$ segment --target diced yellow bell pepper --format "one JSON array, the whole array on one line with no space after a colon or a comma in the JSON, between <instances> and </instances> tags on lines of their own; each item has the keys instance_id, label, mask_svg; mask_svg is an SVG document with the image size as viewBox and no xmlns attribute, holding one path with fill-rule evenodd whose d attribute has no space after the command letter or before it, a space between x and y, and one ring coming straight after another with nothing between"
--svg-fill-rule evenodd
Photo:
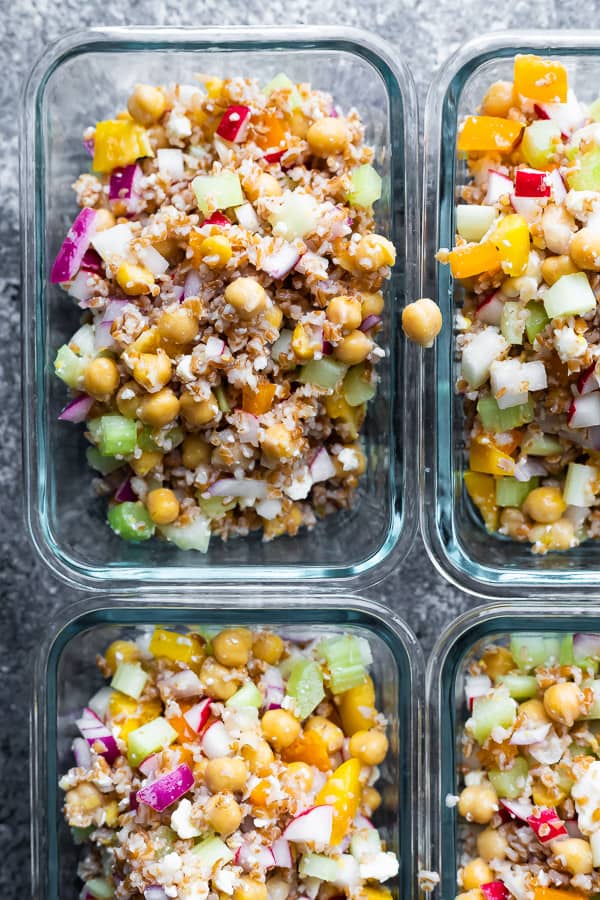
<instances>
[{"instance_id":1,"label":"diced yellow bell pepper","mask_svg":"<svg viewBox=\"0 0 600 900\"><path fill-rule=\"evenodd\" d=\"M133 641L117 640L110 644L104 655L106 663L110 670L111 674L114 674L117 668L120 663L134 663L138 661L140 657L140 649Z\"/></svg>"},{"instance_id":2,"label":"diced yellow bell pepper","mask_svg":"<svg viewBox=\"0 0 600 900\"><path fill-rule=\"evenodd\" d=\"M348 440L356 440L359 435L359 430L365 417L366 409L366 403L352 408L341 393L336 393L325 398L324 401L328 416L332 419L341 419L348 427Z\"/></svg>"},{"instance_id":3,"label":"diced yellow bell pepper","mask_svg":"<svg viewBox=\"0 0 600 900\"><path fill-rule=\"evenodd\" d=\"M148 648L155 657L164 657L174 661L189 663L194 655L195 649L195 645L193 639L189 636L166 630L156 627Z\"/></svg>"},{"instance_id":4,"label":"diced yellow bell pepper","mask_svg":"<svg viewBox=\"0 0 600 900\"><path fill-rule=\"evenodd\" d=\"M124 741L126 741L130 733L140 727L144 722L139 718L135 716L131 716L125 720L122 724L119 724L119 738Z\"/></svg>"},{"instance_id":5,"label":"diced yellow bell pepper","mask_svg":"<svg viewBox=\"0 0 600 900\"><path fill-rule=\"evenodd\" d=\"M97 123L94 136L94 148L93 169L97 172L109 172L116 167L126 166L143 157L153 157L154 155L146 129L131 120L105 120Z\"/></svg>"},{"instance_id":6,"label":"diced yellow bell pepper","mask_svg":"<svg viewBox=\"0 0 600 900\"><path fill-rule=\"evenodd\" d=\"M470 498L477 507L482 516L487 532L494 532L498 526L498 508L495 501L495 481L493 476L471 471L466 471L464 475L465 486Z\"/></svg>"},{"instance_id":7,"label":"diced yellow bell pepper","mask_svg":"<svg viewBox=\"0 0 600 900\"><path fill-rule=\"evenodd\" d=\"M209 77L204 80L204 84L208 97L213 100L220 97L224 84L223 80L217 77Z\"/></svg>"},{"instance_id":8,"label":"diced yellow bell pepper","mask_svg":"<svg viewBox=\"0 0 600 900\"><path fill-rule=\"evenodd\" d=\"M109 701L109 714L111 719L116 719L123 716L132 716L136 713L138 706L138 701L118 691L112 691Z\"/></svg>"},{"instance_id":9,"label":"diced yellow bell pepper","mask_svg":"<svg viewBox=\"0 0 600 900\"><path fill-rule=\"evenodd\" d=\"M358 895L361 900L392 900L392 895L390 891L383 887L362 886L364 887L359 888Z\"/></svg>"},{"instance_id":10,"label":"diced yellow bell pepper","mask_svg":"<svg viewBox=\"0 0 600 900\"><path fill-rule=\"evenodd\" d=\"M262 150L279 150L284 148L288 130L288 128L285 121L277 115L273 113L265 113L261 119L255 135L255 142Z\"/></svg>"},{"instance_id":11,"label":"diced yellow bell pepper","mask_svg":"<svg viewBox=\"0 0 600 900\"><path fill-rule=\"evenodd\" d=\"M471 471L485 474L501 476L512 475L514 471L515 463L511 456L499 450L488 438L482 437L476 437L472 442L470 450L469 467Z\"/></svg>"},{"instance_id":12,"label":"diced yellow bell pepper","mask_svg":"<svg viewBox=\"0 0 600 900\"><path fill-rule=\"evenodd\" d=\"M465 119L459 132L457 147L460 152L490 152L507 153L511 151L519 138L524 127L522 123L504 118L488 116L470 116Z\"/></svg>"},{"instance_id":13,"label":"diced yellow bell pepper","mask_svg":"<svg viewBox=\"0 0 600 900\"><path fill-rule=\"evenodd\" d=\"M499 268L501 262L500 255L494 243L489 240L478 244L468 244L456 248L449 253L449 262L453 277L463 279Z\"/></svg>"},{"instance_id":14,"label":"diced yellow bell pepper","mask_svg":"<svg viewBox=\"0 0 600 900\"><path fill-rule=\"evenodd\" d=\"M368 675L363 683L346 691L339 695L339 712L345 734L350 737L357 731L370 729L374 724L376 715L375 700L375 691L372 679Z\"/></svg>"},{"instance_id":15,"label":"diced yellow bell pepper","mask_svg":"<svg viewBox=\"0 0 600 900\"><path fill-rule=\"evenodd\" d=\"M111 828L115 826L118 820L119 811L118 808L118 804L116 800L112 800L104 807L105 815L105 823L107 827Z\"/></svg>"},{"instance_id":16,"label":"diced yellow bell pepper","mask_svg":"<svg viewBox=\"0 0 600 900\"><path fill-rule=\"evenodd\" d=\"M340 765L327 780L317 795L315 805L325 804L333 806L333 824L331 838L332 846L339 844L346 834L349 826L356 814L360 802L361 788L359 778L361 769L361 765L358 759L351 758Z\"/></svg>"},{"instance_id":17,"label":"diced yellow bell pepper","mask_svg":"<svg viewBox=\"0 0 600 900\"><path fill-rule=\"evenodd\" d=\"M242 403L243 410L254 415L261 415L267 412L271 409L275 395L276 389L276 385L270 382L262 382L257 385L256 390L253 390L248 387L244 387L242 393L243 398Z\"/></svg>"},{"instance_id":18,"label":"diced yellow bell pepper","mask_svg":"<svg viewBox=\"0 0 600 900\"><path fill-rule=\"evenodd\" d=\"M567 102L568 81L566 69L562 64L533 55L516 55L514 63L514 80L515 92L520 95L540 102L563 103Z\"/></svg>"},{"instance_id":19,"label":"diced yellow bell pepper","mask_svg":"<svg viewBox=\"0 0 600 900\"><path fill-rule=\"evenodd\" d=\"M518 277L524 274L528 266L530 247L530 236L528 223L522 215L512 214L501 219L489 238L494 244L500 256L502 270L511 277Z\"/></svg>"},{"instance_id":20,"label":"diced yellow bell pepper","mask_svg":"<svg viewBox=\"0 0 600 900\"><path fill-rule=\"evenodd\" d=\"M566 889L541 886L534 886L534 900L588 900L589 895L585 895L577 891Z\"/></svg>"}]
</instances>

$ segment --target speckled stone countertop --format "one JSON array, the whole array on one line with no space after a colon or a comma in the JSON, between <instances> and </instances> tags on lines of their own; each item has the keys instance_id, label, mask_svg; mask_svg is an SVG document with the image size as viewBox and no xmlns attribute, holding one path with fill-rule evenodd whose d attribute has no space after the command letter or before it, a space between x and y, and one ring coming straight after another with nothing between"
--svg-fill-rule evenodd
<instances>
[{"instance_id":1,"label":"speckled stone countertop","mask_svg":"<svg viewBox=\"0 0 600 900\"><path fill-rule=\"evenodd\" d=\"M20 409L18 183L18 107L22 81L33 60L68 29L80 29L96 25L225 25L346 24L380 33L410 66L416 79L422 111L427 87L437 67L461 42L485 31L509 28L589 28L597 8L594 0L514 0L491 3L478 0L332 0L324 6L321 0L306 0L301 4L285 4L279 0L207 0L189 5L173 0L142 0L128 5L116 0L89 0L84 4L71 0L55 3L48 0L4 0L0 22L0 198L0 383L3 389L0 410L0 589L2 600L2 627L0 631L0 680L2 724L0 738L0 845L3 859L0 869L0 897L29 897L29 809L27 768L28 744L27 726L33 656L41 633L56 611L77 598L77 593L57 582L35 557L29 545L22 522L20 474ZM445 625L474 602L448 585L436 573L418 541L402 568L371 592L374 597L391 605L406 618L428 651Z\"/></svg>"}]
</instances>

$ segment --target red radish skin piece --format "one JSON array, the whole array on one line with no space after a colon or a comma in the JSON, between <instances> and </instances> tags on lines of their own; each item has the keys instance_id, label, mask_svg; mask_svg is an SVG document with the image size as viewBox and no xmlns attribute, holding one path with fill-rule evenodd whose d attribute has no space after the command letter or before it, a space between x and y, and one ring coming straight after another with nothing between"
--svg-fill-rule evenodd
<instances>
[{"instance_id":1,"label":"red radish skin piece","mask_svg":"<svg viewBox=\"0 0 600 900\"><path fill-rule=\"evenodd\" d=\"M94 403L94 398L86 394L81 394L69 402L62 410L58 417L58 421L67 421L73 423L80 423L86 420L90 410Z\"/></svg>"},{"instance_id":2,"label":"red radish skin piece","mask_svg":"<svg viewBox=\"0 0 600 900\"><path fill-rule=\"evenodd\" d=\"M79 213L72 225L57 255L50 274L50 283L64 283L73 279L80 267L84 256L89 247L92 238L96 232L96 211L85 206Z\"/></svg>"},{"instance_id":3,"label":"red radish skin piece","mask_svg":"<svg viewBox=\"0 0 600 900\"><path fill-rule=\"evenodd\" d=\"M136 792L132 790L129 794L129 806L130 810L135 811L137 810L139 805L137 799Z\"/></svg>"},{"instance_id":4,"label":"red radish skin piece","mask_svg":"<svg viewBox=\"0 0 600 900\"><path fill-rule=\"evenodd\" d=\"M310 473L314 483L319 483L327 480L335 476L335 467L328 452L324 447L320 447L314 455L309 465Z\"/></svg>"},{"instance_id":5,"label":"red radish skin piece","mask_svg":"<svg viewBox=\"0 0 600 900\"><path fill-rule=\"evenodd\" d=\"M485 205L495 205L501 197L513 194L514 186L512 180L507 176L500 172L490 169L488 175L488 184L486 196L484 202Z\"/></svg>"},{"instance_id":6,"label":"red radish skin piece","mask_svg":"<svg viewBox=\"0 0 600 900\"><path fill-rule=\"evenodd\" d=\"M241 105L232 105L226 109L222 117L216 130L217 135L227 141L235 143L240 143L244 141L246 137L250 121L251 111L249 107Z\"/></svg>"},{"instance_id":7,"label":"red radish skin piece","mask_svg":"<svg viewBox=\"0 0 600 900\"><path fill-rule=\"evenodd\" d=\"M298 262L301 256L300 252L293 244L285 243L277 250L267 256L262 262L260 267L264 271L273 279L278 280L285 278Z\"/></svg>"},{"instance_id":8,"label":"red radish skin piece","mask_svg":"<svg viewBox=\"0 0 600 900\"><path fill-rule=\"evenodd\" d=\"M525 218L529 223L535 220L539 214L541 209L538 199L530 197L518 197L513 193L510 198L511 204L514 210Z\"/></svg>"},{"instance_id":9,"label":"red radish skin piece","mask_svg":"<svg viewBox=\"0 0 600 900\"><path fill-rule=\"evenodd\" d=\"M530 816L532 816L534 808L532 804L528 802L511 801L504 799L500 799L499 802L501 808L505 810L511 817L527 823Z\"/></svg>"},{"instance_id":10,"label":"red radish skin piece","mask_svg":"<svg viewBox=\"0 0 600 900\"><path fill-rule=\"evenodd\" d=\"M271 852L274 860L275 866L282 868L291 868L293 865L293 860L288 841L283 838L280 838L272 844Z\"/></svg>"},{"instance_id":11,"label":"red radish skin piece","mask_svg":"<svg viewBox=\"0 0 600 900\"><path fill-rule=\"evenodd\" d=\"M181 798L184 794L194 786L194 776L188 764L182 763L174 770L162 776L152 783L141 788L136 795L138 803L147 805L156 811L161 812Z\"/></svg>"},{"instance_id":12,"label":"red radish skin piece","mask_svg":"<svg viewBox=\"0 0 600 900\"><path fill-rule=\"evenodd\" d=\"M289 841L310 843L324 846L330 842L333 820L333 807L329 805L320 805L311 807L298 815L290 822L284 831L282 837Z\"/></svg>"},{"instance_id":13,"label":"red radish skin piece","mask_svg":"<svg viewBox=\"0 0 600 900\"><path fill-rule=\"evenodd\" d=\"M264 155L263 158L266 162L270 164L274 164L279 162L287 150L283 149L277 151L271 152Z\"/></svg>"},{"instance_id":14,"label":"red radish skin piece","mask_svg":"<svg viewBox=\"0 0 600 900\"><path fill-rule=\"evenodd\" d=\"M598 379L596 375L596 364L592 363L589 367L584 370L580 375L577 382L577 389L580 395L584 395L592 392L598 389L599 385Z\"/></svg>"},{"instance_id":15,"label":"red radish skin piece","mask_svg":"<svg viewBox=\"0 0 600 900\"><path fill-rule=\"evenodd\" d=\"M550 120L550 115L546 111L542 105L535 103L534 106L534 111L539 119L544 120Z\"/></svg>"},{"instance_id":16,"label":"red radish skin piece","mask_svg":"<svg viewBox=\"0 0 600 900\"><path fill-rule=\"evenodd\" d=\"M189 726L195 733L199 733L208 720L211 709L211 699L204 699L190 708L183 716Z\"/></svg>"},{"instance_id":17,"label":"red radish skin piece","mask_svg":"<svg viewBox=\"0 0 600 900\"><path fill-rule=\"evenodd\" d=\"M563 179L558 169L555 169L548 173L547 174L548 180L551 186L552 194L555 203L559 205L563 203L567 196L567 190Z\"/></svg>"},{"instance_id":18,"label":"red radish skin piece","mask_svg":"<svg viewBox=\"0 0 600 900\"><path fill-rule=\"evenodd\" d=\"M202 226L207 225L212 225L221 227L225 227L231 225L230 221L225 215L218 211L215 211L207 218L203 221Z\"/></svg>"},{"instance_id":19,"label":"red radish skin piece","mask_svg":"<svg viewBox=\"0 0 600 900\"><path fill-rule=\"evenodd\" d=\"M210 759L227 756L231 755L231 745L229 735L221 721L215 721L205 730L202 740L202 748L205 755Z\"/></svg>"},{"instance_id":20,"label":"red radish skin piece","mask_svg":"<svg viewBox=\"0 0 600 900\"><path fill-rule=\"evenodd\" d=\"M144 776L149 777L154 774L159 764L159 758L158 754L154 753L147 757L140 763L138 767Z\"/></svg>"},{"instance_id":21,"label":"red radish skin piece","mask_svg":"<svg viewBox=\"0 0 600 900\"><path fill-rule=\"evenodd\" d=\"M568 836L568 832L563 822L558 816L555 810L551 808L537 807L538 813L527 816L527 822L535 832L540 842L544 844L559 837Z\"/></svg>"},{"instance_id":22,"label":"red radish skin piece","mask_svg":"<svg viewBox=\"0 0 600 900\"><path fill-rule=\"evenodd\" d=\"M472 676L468 675L465 680L465 695L469 710L472 712L474 700L478 697L484 696L492 689L492 683L489 677L485 675Z\"/></svg>"},{"instance_id":23,"label":"red radish skin piece","mask_svg":"<svg viewBox=\"0 0 600 900\"><path fill-rule=\"evenodd\" d=\"M500 297L498 292L491 292L481 301L477 307L476 314L478 319L489 325L500 326L504 304Z\"/></svg>"},{"instance_id":24,"label":"red radish skin piece","mask_svg":"<svg viewBox=\"0 0 600 900\"><path fill-rule=\"evenodd\" d=\"M334 347L332 343L326 340L323 340L322 345L322 352L325 356L329 356L333 354Z\"/></svg>"},{"instance_id":25,"label":"red radish skin piece","mask_svg":"<svg viewBox=\"0 0 600 900\"><path fill-rule=\"evenodd\" d=\"M549 197L551 193L551 186L546 172L525 168L517 170L516 175L514 196L519 197L535 198L542 197Z\"/></svg>"},{"instance_id":26,"label":"red radish skin piece","mask_svg":"<svg viewBox=\"0 0 600 900\"><path fill-rule=\"evenodd\" d=\"M481 885L480 888L485 900L508 900L510 893L502 881L493 881Z\"/></svg>"},{"instance_id":27,"label":"red radish skin piece","mask_svg":"<svg viewBox=\"0 0 600 900\"><path fill-rule=\"evenodd\" d=\"M256 866L265 871L276 866L274 855L271 849L263 847L256 848L249 844L242 844L235 853L234 860L234 864L240 866L248 873Z\"/></svg>"},{"instance_id":28,"label":"red radish skin piece","mask_svg":"<svg viewBox=\"0 0 600 900\"><path fill-rule=\"evenodd\" d=\"M600 425L600 391L594 391L585 395L574 398L569 409L567 420L569 427L574 428L589 428Z\"/></svg>"}]
</instances>

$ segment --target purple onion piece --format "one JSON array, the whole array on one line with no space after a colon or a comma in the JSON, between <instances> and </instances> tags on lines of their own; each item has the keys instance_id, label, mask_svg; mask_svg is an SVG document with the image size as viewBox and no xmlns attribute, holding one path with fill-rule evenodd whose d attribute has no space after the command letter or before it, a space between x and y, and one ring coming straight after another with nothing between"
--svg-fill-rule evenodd
<instances>
[{"instance_id":1,"label":"purple onion piece","mask_svg":"<svg viewBox=\"0 0 600 900\"><path fill-rule=\"evenodd\" d=\"M95 148L95 142L93 137L88 139L84 139L82 142L85 151L88 153L90 157L94 158Z\"/></svg>"},{"instance_id":2,"label":"purple onion piece","mask_svg":"<svg viewBox=\"0 0 600 900\"><path fill-rule=\"evenodd\" d=\"M137 793L137 800L158 812L163 811L183 796L194 784L194 777L191 770L187 764L182 763L175 769L162 776L152 783L141 788Z\"/></svg>"},{"instance_id":3,"label":"purple onion piece","mask_svg":"<svg viewBox=\"0 0 600 900\"><path fill-rule=\"evenodd\" d=\"M86 271L97 273L103 272L103 261L97 252L91 247L84 253L80 268Z\"/></svg>"},{"instance_id":4,"label":"purple onion piece","mask_svg":"<svg viewBox=\"0 0 600 900\"><path fill-rule=\"evenodd\" d=\"M79 213L72 225L57 255L50 274L50 283L63 283L72 280L78 271L84 256L89 247L91 240L95 233L96 210L84 206Z\"/></svg>"},{"instance_id":5,"label":"purple onion piece","mask_svg":"<svg viewBox=\"0 0 600 900\"><path fill-rule=\"evenodd\" d=\"M76 397L65 406L58 417L58 421L67 421L73 423L80 423L85 421L90 410L94 403L94 398L86 394L81 394Z\"/></svg>"},{"instance_id":6,"label":"purple onion piece","mask_svg":"<svg viewBox=\"0 0 600 900\"><path fill-rule=\"evenodd\" d=\"M360 331L366 332L373 328L381 323L382 319L381 317L373 314L366 317L362 322L360 326Z\"/></svg>"},{"instance_id":7,"label":"purple onion piece","mask_svg":"<svg viewBox=\"0 0 600 900\"><path fill-rule=\"evenodd\" d=\"M131 478L127 477L119 486L116 491L114 497L115 501L119 503L126 502L134 502L138 499L131 486Z\"/></svg>"}]
</instances>

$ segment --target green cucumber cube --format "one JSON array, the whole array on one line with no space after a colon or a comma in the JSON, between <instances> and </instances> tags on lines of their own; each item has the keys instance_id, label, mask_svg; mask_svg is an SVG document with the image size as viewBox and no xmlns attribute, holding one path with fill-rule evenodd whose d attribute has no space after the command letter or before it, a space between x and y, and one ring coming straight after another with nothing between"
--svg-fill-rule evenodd
<instances>
[{"instance_id":1,"label":"green cucumber cube","mask_svg":"<svg viewBox=\"0 0 600 900\"><path fill-rule=\"evenodd\" d=\"M551 121L545 120L538 120L533 122L524 130L521 148L523 155L529 166L535 169L546 169L556 153L558 144L561 139L561 129Z\"/></svg>"},{"instance_id":2,"label":"green cucumber cube","mask_svg":"<svg viewBox=\"0 0 600 900\"><path fill-rule=\"evenodd\" d=\"M506 770L489 770L488 775L489 779L496 792L499 797L509 799L515 799L523 794L527 782L528 772L528 766L526 760L522 757L516 757L512 766Z\"/></svg>"},{"instance_id":3,"label":"green cucumber cube","mask_svg":"<svg viewBox=\"0 0 600 900\"><path fill-rule=\"evenodd\" d=\"M583 315L596 309L596 298L591 288L587 275L583 271L563 276L544 294L543 301L546 312L550 319L561 318L578 315Z\"/></svg>"},{"instance_id":4,"label":"green cucumber cube","mask_svg":"<svg viewBox=\"0 0 600 900\"><path fill-rule=\"evenodd\" d=\"M580 154L575 157L577 165L576 169L567 175L568 184L570 189L580 191L596 191L600 190L600 147L593 147L586 152Z\"/></svg>"},{"instance_id":5,"label":"green cucumber cube","mask_svg":"<svg viewBox=\"0 0 600 900\"><path fill-rule=\"evenodd\" d=\"M367 674L363 652L359 639L351 635L346 635L342 637L325 640L319 646L319 650L326 662L329 670L331 689L333 693L341 693L364 682Z\"/></svg>"},{"instance_id":6,"label":"green cucumber cube","mask_svg":"<svg viewBox=\"0 0 600 900\"><path fill-rule=\"evenodd\" d=\"M299 874L301 878L315 878L325 882L335 882L337 877L338 868L336 860L322 854L308 853L302 856L299 866Z\"/></svg>"},{"instance_id":7,"label":"green cucumber cube","mask_svg":"<svg viewBox=\"0 0 600 900\"><path fill-rule=\"evenodd\" d=\"M506 301L503 306L500 329L503 336L509 344L518 345L522 345L526 319L525 312L521 304L516 301Z\"/></svg>"},{"instance_id":8,"label":"green cucumber cube","mask_svg":"<svg viewBox=\"0 0 600 900\"><path fill-rule=\"evenodd\" d=\"M350 368L345 376L342 389L347 402L351 407L359 406L370 401L376 395L376 384L372 381L368 371L364 363Z\"/></svg>"},{"instance_id":9,"label":"green cucumber cube","mask_svg":"<svg viewBox=\"0 0 600 900\"><path fill-rule=\"evenodd\" d=\"M382 179L376 171L371 165L365 164L353 170L350 180L350 189L346 195L346 198L350 205L356 207L369 208L381 197L382 191Z\"/></svg>"},{"instance_id":10,"label":"green cucumber cube","mask_svg":"<svg viewBox=\"0 0 600 900\"><path fill-rule=\"evenodd\" d=\"M323 685L323 677L321 669L314 660L305 659L295 663L291 671L287 684L287 695L294 699L297 713L300 719L305 719L311 714L325 696Z\"/></svg>"},{"instance_id":11,"label":"green cucumber cube","mask_svg":"<svg viewBox=\"0 0 600 900\"><path fill-rule=\"evenodd\" d=\"M268 96L275 91L279 91L283 89L289 90L289 105L292 110L301 106L301 98L296 86L286 74L282 73L278 73L263 89L263 93Z\"/></svg>"},{"instance_id":12,"label":"green cucumber cube","mask_svg":"<svg viewBox=\"0 0 600 900\"><path fill-rule=\"evenodd\" d=\"M56 375L69 387L74 390L80 388L84 374L89 362L88 358L80 357L71 350L69 346L65 344L58 349L54 362L54 370Z\"/></svg>"},{"instance_id":13,"label":"green cucumber cube","mask_svg":"<svg viewBox=\"0 0 600 900\"><path fill-rule=\"evenodd\" d=\"M523 452L528 455L537 456L550 456L562 453L562 446L559 440L553 436L544 434L535 433L527 436L523 442L522 447Z\"/></svg>"},{"instance_id":14,"label":"green cucumber cube","mask_svg":"<svg viewBox=\"0 0 600 900\"><path fill-rule=\"evenodd\" d=\"M532 698L536 696L538 685L535 676L511 673L499 676L497 680L497 684L504 684L512 698L520 701Z\"/></svg>"},{"instance_id":15,"label":"green cucumber cube","mask_svg":"<svg viewBox=\"0 0 600 900\"><path fill-rule=\"evenodd\" d=\"M479 744L484 744L494 729L499 726L505 729L510 727L515 722L517 711L517 703L510 696L506 688L501 687L486 696L475 698L471 717L468 721L466 727L469 732Z\"/></svg>"},{"instance_id":16,"label":"green cucumber cube","mask_svg":"<svg viewBox=\"0 0 600 900\"><path fill-rule=\"evenodd\" d=\"M560 657L561 642L558 637L536 634L520 634L512 636L510 643L510 650L517 667L521 671L527 672L539 666L556 665Z\"/></svg>"},{"instance_id":17,"label":"green cucumber cube","mask_svg":"<svg viewBox=\"0 0 600 900\"><path fill-rule=\"evenodd\" d=\"M86 451L86 457L89 466L103 475L108 475L120 468L124 465L123 460L116 459L113 457L104 457L95 446L89 446Z\"/></svg>"},{"instance_id":18,"label":"green cucumber cube","mask_svg":"<svg viewBox=\"0 0 600 900\"><path fill-rule=\"evenodd\" d=\"M312 360L305 364L300 370L298 381L304 384L311 384L322 388L331 390L337 387L347 371L347 366L339 361L331 359L326 356L318 360Z\"/></svg>"},{"instance_id":19,"label":"green cucumber cube","mask_svg":"<svg viewBox=\"0 0 600 900\"><path fill-rule=\"evenodd\" d=\"M177 739L177 733L165 718L159 717L130 732L127 739L128 751L128 759L131 766L136 766L150 755L171 745Z\"/></svg>"},{"instance_id":20,"label":"green cucumber cube","mask_svg":"<svg viewBox=\"0 0 600 900\"><path fill-rule=\"evenodd\" d=\"M209 215L211 209L221 210L242 205L245 201L238 173L225 170L215 175L200 175L193 179L192 184L198 207L205 216Z\"/></svg>"},{"instance_id":21,"label":"green cucumber cube","mask_svg":"<svg viewBox=\"0 0 600 900\"><path fill-rule=\"evenodd\" d=\"M489 396L478 399L477 410L485 430L499 433L509 431L533 420L535 412L535 403L531 397L526 403L504 409L500 409L495 398Z\"/></svg>"},{"instance_id":22,"label":"green cucumber cube","mask_svg":"<svg viewBox=\"0 0 600 900\"><path fill-rule=\"evenodd\" d=\"M132 664L132 663L121 662L118 666L112 679L111 684L111 688L137 700L142 694L148 678L148 676L139 663Z\"/></svg>"},{"instance_id":23,"label":"green cucumber cube","mask_svg":"<svg viewBox=\"0 0 600 900\"><path fill-rule=\"evenodd\" d=\"M222 518L226 513L237 505L237 497L226 503L223 498L217 497L203 498L200 491L197 496L198 504L204 515L209 520Z\"/></svg>"},{"instance_id":24,"label":"green cucumber cube","mask_svg":"<svg viewBox=\"0 0 600 900\"><path fill-rule=\"evenodd\" d=\"M225 705L229 708L235 708L252 707L258 709L261 707L263 699L260 691L253 682L249 682L241 687L235 694L226 701Z\"/></svg>"},{"instance_id":25,"label":"green cucumber cube","mask_svg":"<svg viewBox=\"0 0 600 900\"><path fill-rule=\"evenodd\" d=\"M497 477L495 485L496 491L496 504L501 507L520 507L523 502L531 491L539 485L539 478L535 477L525 482L519 481L512 476L505 476L503 477Z\"/></svg>"},{"instance_id":26,"label":"green cucumber cube","mask_svg":"<svg viewBox=\"0 0 600 900\"><path fill-rule=\"evenodd\" d=\"M98 436L98 448L102 456L126 456L131 454L136 450L138 436L136 421L119 415L108 415L100 417Z\"/></svg>"},{"instance_id":27,"label":"green cucumber cube","mask_svg":"<svg viewBox=\"0 0 600 900\"><path fill-rule=\"evenodd\" d=\"M208 877L212 871L216 863L220 862L225 865L233 860L234 854L224 842L224 841L215 836L210 836L199 842L191 851L195 857L199 857L203 872Z\"/></svg>"},{"instance_id":28,"label":"green cucumber cube","mask_svg":"<svg viewBox=\"0 0 600 900\"><path fill-rule=\"evenodd\" d=\"M154 535L155 527L145 506L141 501L126 501L122 503L113 505L108 512L108 521L111 528L118 536L127 541L136 542L148 540Z\"/></svg>"},{"instance_id":29,"label":"green cucumber cube","mask_svg":"<svg viewBox=\"0 0 600 900\"><path fill-rule=\"evenodd\" d=\"M469 242L479 242L485 235L492 225L496 216L496 212L494 206L487 206L476 204L462 204L457 206L456 211L456 229L459 235Z\"/></svg>"},{"instance_id":30,"label":"green cucumber cube","mask_svg":"<svg viewBox=\"0 0 600 900\"><path fill-rule=\"evenodd\" d=\"M208 548L211 534L209 522L203 515L198 515L191 523L184 525L173 524L160 526L160 533L170 542L182 550L194 550L205 553Z\"/></svg>"},{"instance_id":31,"label":"green cucumber cube","mask_svg":"<svg viewBox=\"0 0 600 900\"><path fill-rule=\"evenodd\" d=\"M525 328L529 342L532 344L537 336L542 332L550 320L549 319L543 303L539 301L532 301L527 304L526 310L528 314L525 323Z\"/></svg>"}]
</instances>

